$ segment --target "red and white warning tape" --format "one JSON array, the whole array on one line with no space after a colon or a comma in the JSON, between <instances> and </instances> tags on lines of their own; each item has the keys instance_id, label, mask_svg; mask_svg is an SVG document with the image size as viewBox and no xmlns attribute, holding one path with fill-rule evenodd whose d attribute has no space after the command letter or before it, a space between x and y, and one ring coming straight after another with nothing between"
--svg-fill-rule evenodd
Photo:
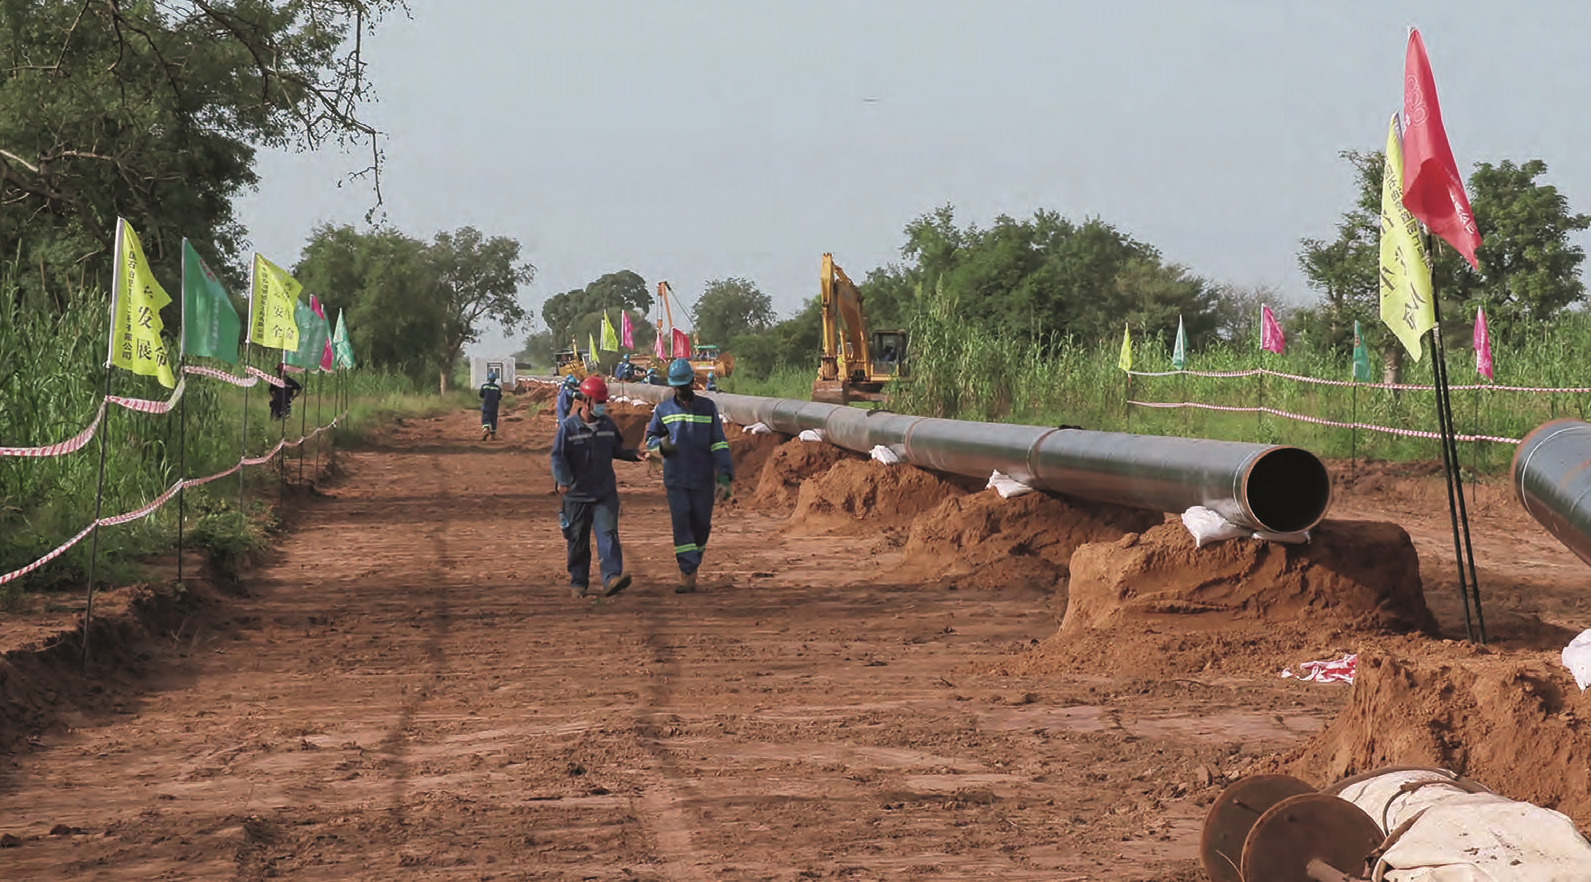
<instances>
[{"instance_id":1,"label":"red and white warning tape","mask_svg":"<svg viewBox=\"0 0 1592 882\"><path fill-rule=\"evenodd\" d=\"M1236 378L1260 375L1267 375L1305 383L1340 387L1355 386L1370 389L1432 391L1436 388L1432 385L1393 383L1377 383L1323 379L1260 368L1235 372L1214 372L1189 370L1158 372L1127 371L1128 375L1143 377L1163 377L1183 375L1208 378ZM1592 393L1592 387L1528 387L1487 384L1470 384L1466 385L1449 385L1449 390L1488 390L1504 392L1543 393Z\"/></svg>"},{"instance_id":2,"label":"red and white warning tape","mask_svg":"<svg viewBox=\"0 0 1592 882\"><path fill-rule=\"evenodd\" d=\"M1146 402L1129 400L1129 404L1137 406L1164 409L1191 408L1229 412L1264 413L1284 418L1337 428L1361 429L1411 437L1437 439L1441 437L1439 433L1426 431L1386 427L1363 423L1349 423L1302 415L1267 407L1231 406L1214 405L1195 402ZM1482 441L1518 445L1520 439L1481 435L1455 435L1455 441Z\"/></svg>"},{"instance_id":3,"label":"red and white warning tape","mask_svg":"<svg viewBox=\"0 0 1592 882\"><path fill-rule=\"evenodd\" d=\"M346 414L340 414L329 423L292 442L280 441L265 456L254 458L244 458L236 465L222 472L200 478L179 480L153 501L135 510L114 516L102 517L91 523L77 534L40 558L14 571L0 575L0 586L35 571L61 555L88 536L96 526L113 526L126 523L146 517L169 501L176 493L185 488L199 486L233 474L246 465L261 465L267 463L286 447L302 445L305 441L336 426Z\"/></svg>"}]
</instances>

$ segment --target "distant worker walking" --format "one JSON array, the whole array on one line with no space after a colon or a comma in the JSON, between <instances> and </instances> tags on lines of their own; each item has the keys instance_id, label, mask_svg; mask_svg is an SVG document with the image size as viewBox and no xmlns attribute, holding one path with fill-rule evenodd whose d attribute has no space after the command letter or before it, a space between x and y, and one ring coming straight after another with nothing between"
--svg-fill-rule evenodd
<instances>
[{"instance_id":1,"label":"distant worker walking","mask_svg":"<svg viewBox=\"0 0 1592 882\"><path fill-rule=\"evenodd\" d=\"M481 399L482 433L482 439L495 438L498 422L499 405L502 395L496 371L489 373L486 382L480 388L478 394Z\"/></svg>"},{"instance_id":2,"label":"distant worker walking","mask_svg":"<svg viewBox=\"0 0 1592 882\"><path fill-rule=\"evenodd\" d=\"M675 389L675 396L656 405L646 433L646 445L662 454L664 483L671 515L676 558L682 576L675 593L690 593L697 590L697 576L711 530L712 512L716 499L729 499L733 477L733 463L715 403L694 393L695 372L687 358L676 358L669 367L667 381Z\"/></svg>"},{"instance_id":3,"label":"distant worker walking","mask_svg":"<svg viewBox=\"0 0 1592 882\"><path fill-rule=\"evenodd\" d=\"M575 398L580 381L573 375L566 375L558 395L555 410L555 419L560 426L570 413L571 405Z\"/></svg>"},{"instance_id":4,"label":"distant worker walking","mask_svg":"<svg viewBox=\"0 0 1592 882\"><path fill-rule=\"evenodd\" d=\"M271 384L270 393L270 407L272 418L278 420L285 420L291 413L291 403L303 387L293 378L287 374L285 363L279 363L276 371L277 377L281 380L282 385Z\"/></svg>"},{"instance_id":5,"label":"distant worker walking","mask_svg":"<svg viewBox=\"0 0 1592 882\"><path fill-rule=\"evenodd\" d=\"M619 501L613 460L642 461L648 456L644 451L625 447L619 428L605 412L609 389L601 376L592 375L581 381L571 414L559 424L551 455L552 472L563 501L560 523L567 545L567 563L572 597L581 598L588 594L591 558L591 533L595 527L604 596L614 596L630 585L631 577L623 568L622 550L618 532Z\"/></svg>"}]
</instances>

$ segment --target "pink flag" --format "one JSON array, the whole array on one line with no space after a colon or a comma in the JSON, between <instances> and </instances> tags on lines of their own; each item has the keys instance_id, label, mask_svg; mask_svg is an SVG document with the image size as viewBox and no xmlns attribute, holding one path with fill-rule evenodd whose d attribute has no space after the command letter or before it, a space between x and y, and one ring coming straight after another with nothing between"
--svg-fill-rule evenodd
<instances>
[{"instance_id":1,"label":"pink flag","mask_svg":"<svg viewBox=\"0 0 1592 882\"><path fill-rule=\"evenodd\" d=\"M654 349L654 353L657 358L661 360L667 357L667 353L665 339L662 329L662 323L660 319L657 325L657 332L655 336Z\"/></svg>"},{"instance_id":2,"label":"pink flag","mask_svg":"<svg viewBox=\"0 0 1592 882\"><path fill-rule=\"evenodd\" d=\"M311 309L322 321L327 328L326 337L320 361L320 369L328 372L333 370L335 362L335 355L332 344L329 324L325 312L324 306L313 293L311 299Z\"/></svg>"},{"instance_id":3,"label":"pink flag","mask_svg":"<svg viewBox=\"0 0 1592 882\"><path fill-rule=\"evenodd\" d=\"M1477 266L1476 250L1482 242L1441 118L1435 82L1422 38L1418 30L1412 30L1408 41L1405 78L1403 147L1405 160L1403 204L1410 212L1461 253L1473 267Z\"/></svg>"},{"instance_id":4,"label":"pink flag","mask_svg":"<svg viewBox=\"0 0 1592 882\"><path fill-rule=\"evenodd\" d=\"M692 348L689 336L683 331L677 328L672 330L673 352L673 357L679 358L680 357L690 358L692 353Z\"/></svg>"},{"instance_id":5,"label":"pink flag","mask_svg":"<svg viewBox=\"0 0 1592 882\"><path fill-rule=\"evenodd\" d=\"M1476 366L1478 373L1486 377L1490 382L1494 380L1494 367L1491 349L1489 331L1483 309L1478 305L1477 317L1473 335L1473 344L1476 351Z\"/></svg>"},{"instance_id":6,"label":"pink flag","mask_svg":"<svg viewBox=\"0 0 1592 882\"><path fill-rule=\"evenodd\" d=\"M628 310L622 310L622 319L621 342L622 346L628 349L635 349L634 334L634 326Z\"/></svg>"},{"instance_id":7,"label":"pink flag","mask_svg":"<svg viewBox=\"0 0 1592 882\"><path fill-rule=\"evenodd\" d=\"M1285 350L1286 343L1283 331L1269 306L1263 306L1262 319L1262 331L1261 348L1280 354Z\"/></svg>"}]
</instances>

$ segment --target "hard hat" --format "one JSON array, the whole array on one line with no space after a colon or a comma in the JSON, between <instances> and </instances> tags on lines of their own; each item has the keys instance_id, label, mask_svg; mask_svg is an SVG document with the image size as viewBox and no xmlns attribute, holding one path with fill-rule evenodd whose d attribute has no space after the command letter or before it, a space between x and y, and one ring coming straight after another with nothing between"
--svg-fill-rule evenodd
<instances>
[{"instance_id":1,"label":"hard hat","mask_svg":"<svg viewBox=\"0 0 1592 882\"><path fill-rule=\"evenodd\" d=\"M673 360L669 367L667 381L670 386L688 386L693 384L695 379L694 369L688 359L681 357Z\"/></svg>"},{"instance_id":2,"label":"hard hat","mask_svg":"<svg viewBox=\"0 0 1592 882\"><path fill-rule=\"evenodd\" d=\"M584 381L580 382L579 387L580 394L587 399L596 403L607 402L609 395L607 384L601 376L593 375L587 377Z\"/></svg>"},{"instance_id":3,"label":"hard hat","mask_svg":"<svg viewBox=\"0 0 1592 882\"><path fill-rule=\"evenodd\" d=\"M564 385L568 387L574 388L578 386L580 382L578 378L572 374L565 375Z\"/></svg>"},{"instance_id":4,"label":"hard hat","mask_svg":"<svg viewBox=\"0 0 1592 882\"><path fill-rule=\"evenodd\" d=\"M488 374L487 378L489 382L495 382L498 378L498 374L494 371Z\"/></svg>"}]
</instances>

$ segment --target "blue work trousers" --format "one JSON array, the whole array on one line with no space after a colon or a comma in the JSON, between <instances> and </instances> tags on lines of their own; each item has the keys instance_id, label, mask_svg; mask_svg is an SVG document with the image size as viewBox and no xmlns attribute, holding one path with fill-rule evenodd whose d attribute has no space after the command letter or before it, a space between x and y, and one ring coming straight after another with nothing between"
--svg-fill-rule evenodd
<instances>
[{"instance_id":1,"label":"blue work trousers","mask_svg":"<svg viewBox=\"0 0 1592 882\"><path fill-rule=\"evenodd\" d=\"M623 572L622 550L618 532L619 499L615 496L597 501L578 501L564 498L560 525L567 542L567 559L571 585L585 587L589 585L591 557L591 533L595 529L603 583Z\"/></svg>"},{"instance_id":2,"label":"blue work trousers","mask_svg":"<svg viewBox=\"0 0 1592 882\"><path fill-rule=\"evenodd\" d=\"M482 427L490 429L494 435L498 425L498 409L494 408L488 409L483 407L482 412Z\"/></svg>"},{"instance_id":3,"label":"blue work trousers","mask_svg":"<svg viewBox=\"0 0 1592 882\"><path fill-rule=\"evenodd\" d=\"M688 574L696 572L701 565L705 548L711 529L711 522L716 490L710 485L706 487L690 488L667 487L666 492L670 510L676 558L681 572Z\"/></svg>"}]
</instances>

